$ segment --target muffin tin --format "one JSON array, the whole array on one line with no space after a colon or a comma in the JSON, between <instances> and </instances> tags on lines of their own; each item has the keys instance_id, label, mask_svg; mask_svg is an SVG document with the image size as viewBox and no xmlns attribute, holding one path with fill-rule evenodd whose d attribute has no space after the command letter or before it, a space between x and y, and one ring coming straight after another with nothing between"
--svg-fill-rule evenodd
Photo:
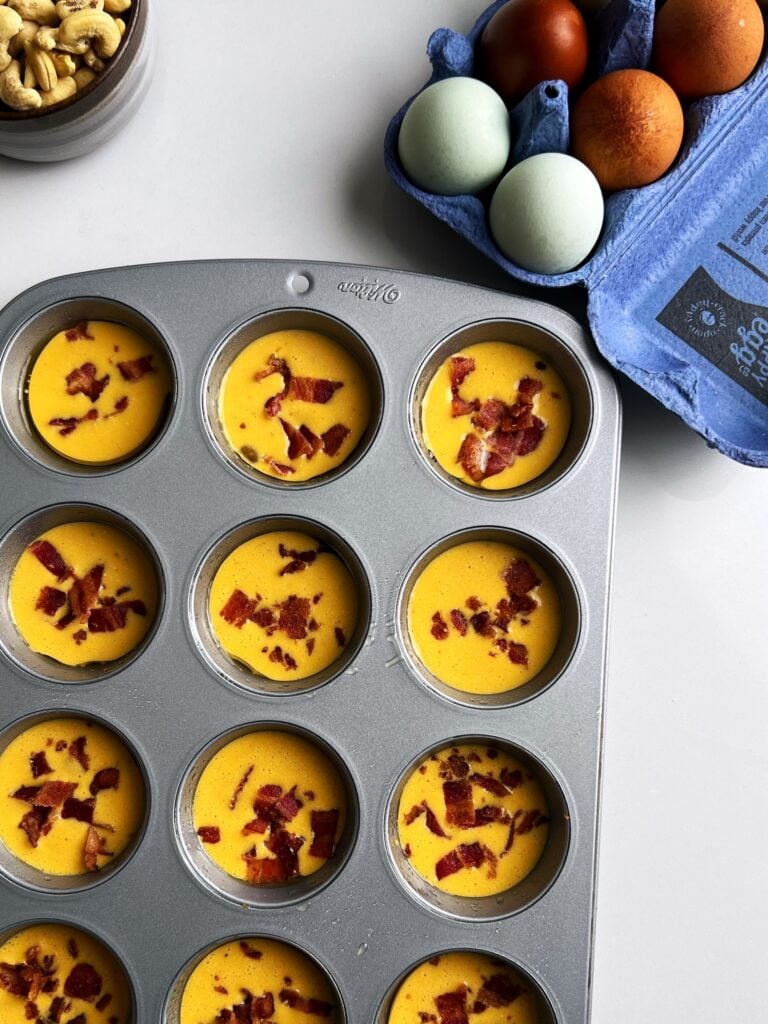
<instances>
[{"instance_id":1,"label":"muffin tin","mask_svg":"<svg viewBox=\"0 0 768 1024\"><path fill-rule=\"evenodd\" d=\"M142 648L123 663L68 670L30 655L16 637L4 597L0 623L3 693L0 744L26 715L77 713L109 721L134 751L145 773L149 804L143 837L118 870L85 888L29 880L4 862L0 876L0 931L36 920L70 921L101 936L123 960L136 990L135 1024L176 1023L182 981L207 949L232 937L265 935L296 943L323 966L340 993L343 1024L384 1024L396 982L420 961L450 949L478 949L510 961L539 987L544 1024L575 1024L588 1016L606 634L620 418L616 389L586 334L572 318L552 306L445 280L368 267L272 261L221 261L134 267L75 275L39 284L0 312L0 475L7 484L0 499L0 555L6 580L24 544L55 520L125 517L156 557L162 601L156 627ZM189 807L194 780L218 745L249 727L283 727L315 738L339 764L348 791L350 815L337 856L316 876L278 889L245 891L214 875L192 832ZM543 677L499 700L453 692L425 676L410 648L402 616L412 569L447 544L486 536L507 539L544 559L562 593L564 638ZM412 877L397 845L393 808L407 770L426 752L469 739L508 747L538 769L551 803L550 841L539 866L521 886L488 902L445 897ZM351 349L367 371L374 409L369 431L351 458L338 471L297 486L254 473L223 451L215 417L215 392L225 360L275 325L317 328ZM354 574L360 597L359 629L341 660L324 673L292 686L255 679L221 654L205 617L205 595L212 568L239 539L289 525L329 541ZM556 364L570 391L574 410L571 434L559 461L540 479L514 492L485 492L444 477L423 449L418 424L419 396L439 360L482 338L517 340ZM175 372L175 392L162 429L149 449L121 466L85 468L57 458L36 439L24 407L24 380L36 352L55 331L85 318L123 321L163 340Z\"/></svg>"}]
</instances>

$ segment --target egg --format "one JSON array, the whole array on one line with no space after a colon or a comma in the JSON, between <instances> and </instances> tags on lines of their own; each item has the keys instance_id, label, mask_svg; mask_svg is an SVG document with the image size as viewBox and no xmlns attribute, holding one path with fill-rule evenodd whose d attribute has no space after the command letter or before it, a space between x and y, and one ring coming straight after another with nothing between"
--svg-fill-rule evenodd
<instances>
[{"instance_id":1,"label":"egg","mask_svg":"<svg viewBox=\"0 0 768 1024\"><path fill-rule=\"evenodd\" d=\"M749 77L759 61L764 41L765 30L762 13L755 0L667 0L657 15L654 42L653 60L655 69L670 85L682 100L693 100L708 95L721 94L737 88Z\"/></svg>"},{"instance_id":2,"label":"egg","mask_svg":"<svg viewBox=\"0 0 768 1024\"><path fill-rule=\"evenodd\" d=\"M524 269L544 274L560 274L577 267L590 254L601 232L604 216L604 204L600 186L589 168L572 156L558 153L544 153L526 159L511 169L497 186L490 205L489 216L491 233L498 247L506 257Z\"/></svg>"},{"instance_id":3,"label":"egg","mask_svg":"<svg viewBox=\"0 0 768 1024\"><path fill-rule=\"evenodd\" d=\"M586 71L588 56L588 37L584 17L571 0L509 0L492 17L481 34L476 51L476 71L479 77L490 84L510 106L515 104L540 82L561 79L571 88L578 86Z\"/></svg>"},{"instance_id":4,"label":"egg","mask_svg":"<svg viewBox=\"0 0 768 1024\"><path fill-rule=\"evenodd\" d=\"M502 173L507 162L511 143L510 119L504 102L488 85L471 78L455 77L434 83L417 96L407 111L399 131L398 154L405 173L414 184L429 192L444 195L474 194L493 183Z\"/></svg>"},{"instance_id":5,"label":"egg","mask_svg":"<svg viewBox=\"0 0 768 1024\"><path fill-rule=\"evenodd\" d=\"M681 105L674 91L659 77L649 72L638 70L623 70L610 73L599 79L586 90L576 103L571 120L571 153L592 170L604 190L611 191L640 187L657 180L669 169L679 152L683 137L684 119Z\"/></svg>"}]
</instances>

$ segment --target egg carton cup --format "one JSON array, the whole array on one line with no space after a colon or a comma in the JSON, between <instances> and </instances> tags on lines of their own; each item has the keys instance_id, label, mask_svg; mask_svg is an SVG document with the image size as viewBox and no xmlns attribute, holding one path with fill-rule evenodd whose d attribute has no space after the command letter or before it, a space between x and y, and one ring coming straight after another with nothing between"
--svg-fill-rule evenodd
<instances>
[{"instance_id":1,"label":"egg carton cup","mask_svg":"<svg viewBox=\"0 0 768 1024\"><path fill-rule=\"evenodd\" d=\"M385 140L385 167L397 185L520 282L547 287L582 285L589 289L588 321L602 355L730 458L755 467L768 465L768 63L765 57L747 83L730 93L693 102L686 108L686 131L682 150L671 172L649 186L608 195L602 235L591 256L579 268L555 276L526 271L503 256L489 232L487 207L493 188L477 196L438 196L419 189L405 176L397 151L398 133L413 96L390 121ZM588 80L615 70L650 67L656 0L612 0L591 23L594 52ZM569 151L569 89L563 81L541 83L510 112L514 136L510 165L542 152ZM490 18L507 0L498 0L485 10L467 36L440 28L430 38L427 51L434 70L427 86L444 78L473 75L475 45Z\"/></svg>"},{"instance_id":2,"label":"egg carton cup","mask_svg":"<svg viewBox=\"0 0 768 1024\"><path fill-rule=\"evenodd\" d=\"M607 618L621 411L613 378L577 321L553 306L454 282L370 267L278 261L218 261L144 266L79 274L42 283L13 300L0 315L0 560L5 580L37 529L72 518L130 522L156 559L162 609L150 639L123 663L72 670L63 675L22 651L5 601L0 609L0 750L32 715L78 715L108 723L125 740L143 770L147 809L142 834L114 868L83 884L23 870L13 857L0 857L0 937L31 921L65 921L103 938L125 964L137 998L133 1024L176 1024L184 980L208 948L237 936L268 936L294 943L319 962L339 992L342 1024L384 1024L397 981L418 963L446 950L479 949L516 965L539 991L543 1024L578 1024L588 1019ZM483 539L513 542L544 562L561 594L563 633L551 665L518 692L482 699L443 687L419 666L408 640L404 606L413 571L452 542ZM215 868L194 832L192 805L195 781L220 745L249 729L282 728L315 740L336 764L347 792L348 820L336 856L315 875L266 890L239 884ZM496 897L459 900L426 886L405 863L397 841L396 801L407 772L425 754L467 739L509 749L539 772L552 814L548 844L540 863L521 885ZM244 471L222 447L214 412L224 362L269 329L293 324L324 331L358 357L373 395L371 428L348 464L300 487ZM359 626L343 659L303 685L281 688L247 675L217 647L206 617L211 565L238 540L274 528L303 528L334 547L350 568L360 596ZM489 493L444 476L422 445L418 412L425 386L440 363L465 345L493 339L515 341L536 350L559 370L574 403L571 432L558 462L538 480L513 492ZM143 326L165 345L175 389L164 426L141 457L91 472L46 455L29 422L23 385L40 346L56 332L90 316Z\"/></svg>"}]
</instances>

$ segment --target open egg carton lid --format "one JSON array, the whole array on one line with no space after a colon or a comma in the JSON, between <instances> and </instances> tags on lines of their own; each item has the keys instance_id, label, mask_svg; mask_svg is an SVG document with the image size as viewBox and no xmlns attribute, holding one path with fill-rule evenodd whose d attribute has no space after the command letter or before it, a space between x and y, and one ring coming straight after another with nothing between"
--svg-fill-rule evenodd
<instances>
[{"instance_id":1,"label":"open egg carton lid","mask_svg":"<svg viewBox=\"0 0 768 1024\"><path fill-rule=\"evenodd\" d=\"M384 144L387 171L398 185L517 280L549 288L582 283L589 291L588 322L605 359L668 407L724 454L747 465L768 467L768 131L768 60L765 56L748 82L734 92L694 102L686 108L686 138L675 167L656 184L607 196L603 235L591 257L574 271L554 276L528 272L502 256L489 231L486 206L489 196L438 196L419 189L406 177L396 152L399 129L413 96L391 120ZM651 56L656 0L611 0L594 21L592 38L598 40L593 76L627 68L648 68ZM510 112L513 130L512 164L541 152L569 151L568 87L560 81L542 83ZM425 87L443 78L472 75L474 46L488 21L507 0L496 0L481 16L466 37L445 28L434 32L427 46L434 73Z\"/></svg>"}]
</instances>

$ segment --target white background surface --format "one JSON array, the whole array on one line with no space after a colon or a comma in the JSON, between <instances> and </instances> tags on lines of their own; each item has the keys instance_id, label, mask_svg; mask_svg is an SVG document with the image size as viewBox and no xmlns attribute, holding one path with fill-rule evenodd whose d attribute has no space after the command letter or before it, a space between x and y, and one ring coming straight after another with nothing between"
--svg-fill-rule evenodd
<instances>
[{"instance_id":1,"label":"white background surface","mask_svg":"<svg viewBox=\"0 0 768 1024\"><path fill-rule=\"evenodd\" d=\"M768 1021L768 858L767 640L768 473L729 463L638 389L624 381L625 423L614 579L592 1024L715 1024ZM149 99L132 126L99 152L69 165L31 166L0 160L3 238L0 254L0 306L25 287L55 275L134 262L221 257L262 257L358 261L457 277L512 290L502 274L395 189L385 175L380 151L388 118L428 76L424 47L430 31L441 24L466 31L484 6L484 0L189 0L153 0L159 59Z\"/></svg>"}]
</instances>

